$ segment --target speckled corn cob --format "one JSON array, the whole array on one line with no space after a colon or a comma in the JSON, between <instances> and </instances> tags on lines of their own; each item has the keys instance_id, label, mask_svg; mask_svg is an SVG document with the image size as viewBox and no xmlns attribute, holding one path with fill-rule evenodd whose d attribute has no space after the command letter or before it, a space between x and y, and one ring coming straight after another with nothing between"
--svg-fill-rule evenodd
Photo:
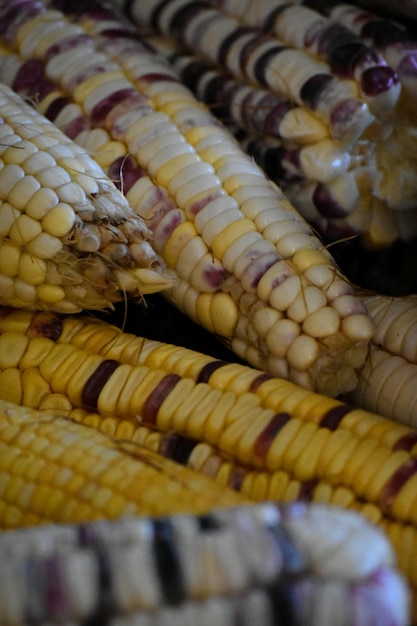
<instances>
[{"instance_id":1,"label":"speckled corn cob","mask_svg":"<svg viewBox=\"0 0 417 626\"><path fill-rule=\"evenodd\" d=\"M406 626L409 617L407 588L395 568L390 548L383 535L357 515L322 506L296 504L289 506L264 505L213 511L205 515L176 515L154 518L142 517L116 522L99 522L41 528L5 533L0 538L0 624L9 626L33 623L43 624L64 620L76 625L103 621L114 626L157 625L185 626L221 624L230 626L238 621L244 626L259 622L266 626L281 623L303 623L309 626L370 626L369 614L382 626ZM9 541L19 545L19 551L9 551ZM337 617L333 612L335 599L338 603ZM10 579L10 571L16 572L16 579Z\"/></svg>"},{"instance_id":2,"label":"speckled corn cob","mask_svg":"<svg viewBox=\"0 0 417 626\"><path fill-rule=\"evenodd\" d=\"M180 281L167 295L182 311L219 336L241 357L256 366L334 395L355 385L354 369L363 362L373 327L365 310L323 246L283 195L241 149L230 135L181 83L173 68L137 41L136 31L125 27L106 10L94 7L84 15L76 13L71 24L60 12L37 7L37 15L15 27L12 20L3 39L24 55L44 59L47 79L56 81L67 94L71 92L94 126L108 130L114 140L124 142L134 171L140 169L142 173L132 177L130 188L122 175L123 158L118 159L118 170L128 201L142 216L152 231L154 248L175 271ZM77 59L89 49L89 66L80 66ZM338 303L349 302L348 314ZM42 37L46 23L48 35Z\"/></svg>"},{"instance_id":3,"label":"speckled corn cob","mask_svg":"<svg viewBox=\"0 0 417 626\"><path fill-rule=\"evenodd\" d=\"M163 267L163 263L150 246L151 233L141 218L135 214L125 199L92 158L69 139L50 122L4 85L0 83L0 303L25 308L50 308L65 312L73 312L88 308L104 308L121 299L126 292L136 296L162 289L173 282Z\"/></svg>"}]
</instances>

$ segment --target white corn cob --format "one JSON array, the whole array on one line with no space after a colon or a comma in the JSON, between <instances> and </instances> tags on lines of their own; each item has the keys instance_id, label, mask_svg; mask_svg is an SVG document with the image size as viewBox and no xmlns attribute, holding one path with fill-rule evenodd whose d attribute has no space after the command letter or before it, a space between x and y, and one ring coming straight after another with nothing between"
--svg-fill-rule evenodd
<instances>
[{"instance_id":1,"label":"white corn cob","mask_svg":"<svg viewBox=\"0 0 417 626\"><path fill-rule=\"evenodd\" d=\"M180 281L169 293L170 299L193 319L219 335L238 355L252 363L311 387L316 385L332 394L354 385L353 369L363 361L372 329L364 307L359 301L347 318L337 302L342 294L353 293L353 289L340 274L320 242L281 193L243 151L230 135L181 83L173 68L132 37L132 29L125 32L115 17L102 10L75 16L73 25L55 11L45 11L17 28L14 44L31 54L47 55L45 71L50 80L58 78L88 115L93 124L106 127L114 139L125 142L127 151L158 185L163 187L171 204L160 210L155 202L142 202L147 187L140 178L126 193L129 202L143 217L152 230L154 248L177 273ZM78 59L78 40L82 49L90 48L88 69L71 60L65 43L61 49L57 40L49 50L42 37L42 24L58 21L64 41L67 23L74 53ZM143 107L131 113L132 89L143 101ZM112 56L108 72L102 72L105 55ZM127 109L123 98L111 107L115 94L126 94Z\"/></svg>"}]
</instances>

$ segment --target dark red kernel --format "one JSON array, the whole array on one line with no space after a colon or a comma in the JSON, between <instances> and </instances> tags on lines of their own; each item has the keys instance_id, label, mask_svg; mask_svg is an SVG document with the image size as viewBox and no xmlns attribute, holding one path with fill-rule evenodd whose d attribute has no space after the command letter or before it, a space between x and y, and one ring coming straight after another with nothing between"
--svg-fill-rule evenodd
<instances>
[{"instance_id":1,"label":"dark red kernel","mask_svg":"<svg viewBox=\"0 0 417 626\"><path fill-rule=\"evenodd\" d=\"M84 386L81 397L82 405L86 408L96 410L99 396L103 388L120 364L119 362L113 359L107 359L102 362L91 375Z\"/></svg>"},{"instance_id":2,"label":"dark red kernel","mask_svg":"<svg viewBox=\"0 0 417 626\"><path fill-rule=\"evenodd\" d=\"M149 395L144 404L141 417L142 417L144 422L148 424L155 424L156 422L158 412L163 402L182 378L176 374L166 374Z\"/></svg>"},{"instance_id":3,"label":"dark red kernel","mask_svg":"<svg viewBox=\"0 0 417 626\"><path fill-rule=\"evenodd\" d=\"M267 425L257 438L254 445L253 452L254 459L260 460L264 460L273 442L275 437L284 426L290 421L291 417L288 413L278 413L272 417Z\"/></svg>"}]
</instances>

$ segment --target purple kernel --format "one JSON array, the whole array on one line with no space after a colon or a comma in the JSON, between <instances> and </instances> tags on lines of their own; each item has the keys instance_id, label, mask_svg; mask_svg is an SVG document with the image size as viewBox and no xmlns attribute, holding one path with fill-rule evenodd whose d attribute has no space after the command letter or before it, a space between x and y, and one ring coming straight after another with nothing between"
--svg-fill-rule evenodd
<instances>
[{"instance_id":1,"label":"purple kernel","mask_svg":"<svg viewBox=\"0 0 417 626\"><path fill-rule=\"evenodd\" d=\"M399 77L393 69L389 67L380 66L378 67L370 68L363 73L361 79L361 86L363 93L369 96L376 96L395 87L399 81Z\"/></svg>"},{"instance_id":2,"label":"purple kernel","mask_svg":"<svg viewBox=\"0 0 417 626\"><path fill-rule=\"evenodd\" d=\"M300 97L304 104L314 111L318 105L323 93L333 80L333 77L329 74L322 73L324 74L316 74L306 81L301 88L300 93Z\"/></svg>"},{"instance_id":3,"label":"purple kernel","mask_svg":"<svg viewBox=\"0 0 417 626\"><path fill-rule=\"evenodd\" d=\"M404 78L416 77L417 73L417 52L410 52L402 59L400 63L397 67L397 72Z\"/></svg>"},{"instance_id":4,"label":"purple kernel","mask_svg":"<svg viewBox=\"0 0 417 626\"><path fill-rule=\"evenodd\" d=\"M348 213L337 201L331 194L328 188L321 183L318 183L313 194L313 202L320 214L326 217L335 218L345 217Z\"/></svg>"},{"instance_id":5,"label":"purple kernel","mask_svg":"<svg viewBox=\"0 0 417 626\"><path fill-rule=\"evenodd\" d=\"M34 84L38 84L43 79L44 73L44 67L42 61L37 59L33 59L23 63L20 67L16 75L12 84L12 89L20 93L32 88Z\"/></svg>"},{"instance_id":6,"label":"purple kernel","mask_svg":"<svg viewBox=\"0 0 417 626\"><path fill-rule=\"evenodd\" d=\"M106 117L111 110L119 103L133 95L134 91L133 88L129 88L125 89L122 89L115 92L98 103L93 109L91 113L91 120L93 125L101 124L104 123Z\"/></svg>"},{"instance_id":7,"label":"purple kernel","mask_svg":"<svg viewBox=\"0 0 417 626\"><path fill-rule=\"evenodd\" d=\"M359 42L357 43L352 43L336 46L329 58L331 68L334 73L342 77L352 77L356 69L367 66L380 64L382 61L381 57L371 49Z\"/></svg>"},{"instance_id":8,"label":"purple kernel","mask_svg":"<svg viewBox=\"0 0 417 626\"><path fill-rule=\"evenodd\" d=\"M224 270L215 266L211 266L203 271L203 279L204 283L208 285L211 288L219 288L225 280L226 275Z\"/></svg>"},{"instance_id":9,"label":"purple kernel","mask_svg":"<svg viewBox=\"0 0 417 626\"><path fill-rule=\"evenodd\" d=\"M111 164L108 170L109 177L115 182L119 189L123 189L123 193L126 194L131 188L137 180L148 174L145 171L137 165L137 163L130 157L120 157Z\"/></svg>"}]
</instances>

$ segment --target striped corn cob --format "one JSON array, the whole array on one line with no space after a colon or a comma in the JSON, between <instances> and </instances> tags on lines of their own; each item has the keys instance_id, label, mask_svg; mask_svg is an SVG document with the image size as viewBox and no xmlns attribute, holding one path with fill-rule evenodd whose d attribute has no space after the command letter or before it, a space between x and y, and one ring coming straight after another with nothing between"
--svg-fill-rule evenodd
<instances>
[{"instance_id":1,"label":"striped corn cob","mask_svg":"<svg viewBox=\"0 0 417 626\"><path fill-rule=\"evenodd\" d=\"M46 80L53 81L68 99L71 94L95 131L106 131L126 152L106 169L113 178L116 170L122 176L123 190L130 204L145 220L153 232L153 247L180 279L167 295L171 301L194 320L221 337L236 354L256 366L333 395L355 386L354 369L363 362L372 327L369 316L319 240L277 188L241 149L231 136L181 82L174 69L138 39L136 29L123 25L109 10L97 7L83 14L76 12L71 21L57 10L48 10L38 2L35 8L28 2L36 14L14 21L12 9L2 17L6 26L2 38L19 58L43 61ZM133 173L129 185L121 171L125 157ZM14 82L13 65L7 64L10 82ZM78 59L88 53L88 65L80 65ZM60 113L63 129L65 117L63 108ZM337 305L348 302L347 311Z\"/></svg>"},{"instance_id":2,"label":"striped corn cob","mask_svg":"<svg viewBox=\"0 0 417 626\"><path fill-rule=\"evenodd\" d=\"M300 68L285 79L285 86L298 79L308 66L298 55L305 54L316 63L317 54L324 55L329 62L333 59L333 67L324 61L318 61L326 66L329 78L320 87L325 90L330 84L337 94L339 85L358 83L354 91L357 102L369 103L375 114L355 136L356 140L345 145L345 158L351 160L349 179L319 202L312 200L313 195L320 196L321 189L316 190L317 185L308 181L283 187L287 196L296 207L329 242L350 234L363 234L363 242L369 246L387 246L398 240L408 241L417 234L416 205L417 197L414 161L416 120L413 105L407 104L400 94L402 83L381 52L371 47L357 34L298 2L277 4L270 0L255 4L251 3L214 0L211 4L221 7L224 13L209 8L210 2L199 3L198 9L178 0L161 5L156 1L148 3L130 3L125 12L142 28L151 26L172 39L170 45L163 44L164 54L170 57L183 76L190 67L190 81L197 96L210 104L217 99L226 101L218 113L231 112L233 99L237 99L241 109L251 111L253 100L239 101L237 94L243 95L256 82L267 88L266 96L292 99L297 109L301 108L295 93L288 93L276 80L278 70L276 66L280 57L285 68ZM212 76L219 64L225 66L233 76L223 77L220 81ZM312 92L320 99L319 78L318 73L316 82L310 79ZM275 38L276 47L272 47L272 35L265 34L275 26L279 31L280 39ZM346 126L352 112L345 101L343 119ZM199 64L204 70L205 78L194 78ZM198 35L207 23L207 39ZM335 70L345 77L337 83ZM247 125L244 114L239 114L243 126ZM176 38L178 51L173 51L172 43ZM353 205L354 191L361 195ZM327 106L329 100L323 95L323 106ZM176 16L183 28L176 28ZM229 85L232 79L240 88ZM342 137L333 129L333 137ZM247 120L253 116L251 112L246 114ZM193 62L190 51L196 54ZM123 2L115 2L122 8Z\"/></svg>"},{"instance_id":3,"label":"striped corn cob","mask_svg":"<svg viewBox=\"0 0 417 626\"><path fill-rule=\"evenodd\" d=\"M249 367L221 361L192 351L130 335L104 322L60 316L54 313L5 310L1 318L0 354L4 355L1 362L0 397L8 401L53 412L103 431L115 441L134 443L187 465L242 493L251 500L308 498L354 508L391 532L400 561L413 587L417 586L409 550L404 550L405 535L394 533L406 528L415 546L417 520L415 502L417 435L415 430L336 400L318 395Z\"/></svg>"},{"instance_id":4,"label":"striped corn cob","mask_svg":"<svg viewBox=\"0 0 417 626\"><path fill-rule=\"evenodd\" d=\"M0 604L2 625L38 623L42 625L63 620L72 624L103 623L121 626L130 626L134 624L184 626L240 623L245 626L259 621L265 626L281 623L303 623L310 626L370 625L370 614L382 625L406 626L409 618L407 587L396 570L389 544L381 533L354 514L323 506L298 504L282 506L265 505L213 511L205 515L175 515L168 517L126 519L116 523L107 521L5 532L0 539ZM9 540L20 546L18 551L9 551ZM333 614L335 599L338 603L337 617ZM10 571L17 572L17 578L11 581Z\"/></svg>"},{"instance_id":5,"label":"striped corn cob","mask_svg":"<svg viewBox=\"0 0 417 626\"><path fill-rule=\"evenodd\" d=\"M31 106L25 103L5 85L0 85L0 302L5 305L27 308L51 308L65 312L73 312L88 308L103 308L122 298L125 291L137 297L172 284L172 278L163 268L164 264L151 247L151 233L142 219L133 212L126 200L93 159L69 139Z\"/></svg>"},{"instance_id":6,"label":"striped corn cob","mask_svg":"<svg viewBox=\"0 0 417 626\"><path fill-rule=\"evenodd\" d=\"M400 78L402 87L402 108L409 111L411 116L415 116L414 101L417 91L417 71L416 67L417 51L417 39L414 32L407 30L405 26L359 7L344 3L335 7L331 6L325 7L326 12L334 22L348 28L379 51L395 70Z\"/></svg>"},{"instance_id":7,"label":"striped corn cob","mask_svg":"<svg viewBox=\"0 0 417 626\"><path fill-rule=\"evenodd\" d=\"M310 54L327 62L332 73L342 78L356 81L359 86L359 92L375 115L385 117L396 106L400 93L399 77L376 50L368 46L348 28L333 22L300 2L287 3L282 0L265 0L255 5L247 1L239 2L232 0L212 0L211 4L230 14L235 16L245 23L273 33L288 45L298 49L304 49Z\"/></svg>"}]
</instances>

